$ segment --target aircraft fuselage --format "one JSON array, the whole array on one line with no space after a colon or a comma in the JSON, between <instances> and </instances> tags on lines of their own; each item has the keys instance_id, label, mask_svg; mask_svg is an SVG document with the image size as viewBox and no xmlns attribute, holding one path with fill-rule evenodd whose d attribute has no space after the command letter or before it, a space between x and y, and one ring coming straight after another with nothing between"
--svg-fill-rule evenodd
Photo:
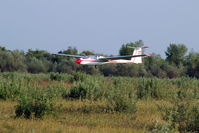
<instances>
[{"instance_id":1,"label":"aircraft fuselage","mask_svg":"<svg viewBox=\"0 0 199 133\"><path fill-rule=\"evenodd\" d=\"M81 59L77 59L75 62L75 63L85 65L99 65L111 63L126 63L124 64L136 63L132 60L123 60L125 59L112 60L104 61L96 59L85 59L79 58Z\"/></svg>"}]
</instances>

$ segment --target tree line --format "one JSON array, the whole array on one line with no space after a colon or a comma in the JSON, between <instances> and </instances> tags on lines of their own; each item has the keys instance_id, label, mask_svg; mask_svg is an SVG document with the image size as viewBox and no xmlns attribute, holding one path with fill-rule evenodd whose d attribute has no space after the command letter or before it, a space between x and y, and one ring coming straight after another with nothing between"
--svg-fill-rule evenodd
<instances>
[{"instance_id":1,"label":"tree line","mask_svg":"<svg viewBox=\"0 0 199 133\"><path fill-rule=\"evenodd\" d=\"M192 77L199 78L199 53L192 51L188 53L188 47L184 44L170 44L167 48L165 52L166 58L164 59L159 55L155 53L152 53L152 56L143 59L144 64L107 64L99 66L96 68L93 66L87 66L81 65L74 63L75 58L62 57L53 55L47 51L41 50L34 50L30 49L26 52L18 50L14 50L12 51L0 46L0 72L17 72L40 73L46 73L50 72L65 73L71 74L78 71L83 72L89 74L101 74L105 76L118 76L141 77L150 77L167 78L188 77ZM127 43L128 44L123 44L119 50L119 54L122 55L132 54L133 50L128 46L135 47L140 46L144 46L143 40L139 40L139 41ZM98 55L88 50L79 53L77 48L69 46L66 50L59 51L58 53L70 54L81 55Z\"/></svg>"}]
</instances>

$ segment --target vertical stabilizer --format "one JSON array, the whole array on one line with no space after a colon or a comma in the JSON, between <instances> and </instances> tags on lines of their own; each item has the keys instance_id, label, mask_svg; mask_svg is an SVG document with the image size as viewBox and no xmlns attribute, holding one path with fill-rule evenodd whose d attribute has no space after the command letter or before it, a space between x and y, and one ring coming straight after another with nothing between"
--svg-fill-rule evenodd
<instances>
[{"instance_id":1,"label":"vertical stabilizer","mask_svg":"<svg viewBox=\"0 0 199 133\"><path fill-rule=\"evenodd\" d=\"M143 53L143 48L141 47L135 47L134 50L133 55L142 55ZM143 63L142 62L142 57L132 57L131 60L132 61L137 64Z\"/></svg>"}]
</instances>

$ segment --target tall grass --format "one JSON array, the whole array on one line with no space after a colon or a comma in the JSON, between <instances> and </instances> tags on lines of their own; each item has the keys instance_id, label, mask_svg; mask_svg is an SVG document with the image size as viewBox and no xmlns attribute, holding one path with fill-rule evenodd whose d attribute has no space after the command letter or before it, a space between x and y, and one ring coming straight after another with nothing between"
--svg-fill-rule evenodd
<instances>
[{"instance_id":1,"label":"tall grass","mask_svg":"<svg viewBox=\"0 0 199 133\"><path fill-rule=\"evenodd\" d=\"M89 75L78 72L70 75L61 73L38 74L18 73L0 73L0 99L4 101L9 101L11 100L16 102L15 111L14 110L16 117L34 118L41 118L53 112L58 115L65 112L71 113L72 112L90 114L96 113L103 114L113 114L121 113L127 115L133 114L133 116L144 115L139 112L138 103L141 101L147 102L160 101L162 100L171 102L169 107L165 105L165 109L162 109L163 117L166 124L161 124L157 126L151 125L149 131L171 131L172 129L177 131L189 131L191 132L198 127L198 110L196 102L199 98L199 80L194 78L186 78L186 77L174 79L143 78L117 77L106 77L99 75ZM65 101L73 104L67 108L62 108L62 104L57 101ZM182 101L182 103L174 104L174 99L178 99L178 101ZM185 126L182 124L184 121L188 122ZM79 102L82 106L76 107L76 106ZM54 104L55 100L58 104ZM178 128L180 124L181 128Z\"/></svg>"},{"instance_id":2,"label":"tall grass","mask_svg":"<svg viewBox=\"0 0 199 133\"><path fill-rule=\"evenodd\" d=\"M73 98L80 98L84 99L85 98L90 100L103 99L107 99L108 95L111 95L111 93L114 93L114 88L115 90L119 89L123 92L128 91L133 91L132 95L136 95L138 99L158 99L167 98L169 99L175 97L177 91L177 95L182 98L191 97L198 98L198 92L199 84L198 79L190 78L167 79L147 78L138 78L116 77L105 77L97 75L98 76L93 76L77 72L73 75L61 74L56 73L44 74L38 74L16 73L0 73L0 99L13 99L17 97L21 93L25 90L31 90L32 87L36 85L40 87L37 88L46 90L46 92L55 93L55 96L61 98L61 93L65 93L64 99L65 97ZM46 81L47 85L45 86L39 85L40 83ZM70 84L71 87L68 89L69 86L63 84ZM80 92L82 94L76 94ZM53 84L48 84L52 82ZM54 83L57 85L53 85ZM55 92L52 91L55 90Z\"/></svg>"},{"instance_id":3,"label":"tall grass","mask_svg":"<svg viewBox=\"0 0 199 133\"><path fill-rule=\"evenodd\" d=\"M160 105L158 106L162 113L162 118L168 122L167 126L170 131L188 132L199 132L199 103L192 102L183 100L176 98L178 99L173 100L171 106L167 107L168 106Z\"/></svg>"},{"instance_id":4,"label":"tall grass","mask_svg":"<svg viewBox=\"0 0 199 133\"><path fill-rule=\"evenodd\" d=\"M6 100L8 99L17 100L21 94L22 95L32 92L35 88L42 93L46 95L50 98L62 99L63 98L67 100L82 100L97 101L101 100L103 101L107 101L107 107L115 111L126 111L132 108L136 108L136 101L144 99L150 100L151 99L171 99L177 97L181 99L187 98L190 99L192 98L197 99L199 98L199 84L198 79L187 78L169 79L145 78L114 77L105 77L98 75L89 75L79 72L72 75L55 73L43 74L12 73L0 73L0 99Z\"/></svg>"}]
</instances>

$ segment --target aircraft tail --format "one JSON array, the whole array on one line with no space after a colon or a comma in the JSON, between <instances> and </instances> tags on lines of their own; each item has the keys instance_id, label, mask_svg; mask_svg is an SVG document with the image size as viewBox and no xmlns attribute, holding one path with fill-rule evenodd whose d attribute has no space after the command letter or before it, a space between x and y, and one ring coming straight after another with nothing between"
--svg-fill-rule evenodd
<instances>
[{"instance_id":1,"label":"aircraft tail","mask_svg":"<svg viewBox=\"0 0 199 133\"><path fill-rule=\"evenodd\" d=\"M131 47L134 48L133 55L143 55L144 52L143 51L144 48L149 48L147 47ZM137 64L143 63L142 62L142 57L141 56L139 57L132 57L131 60L132 61Z\"/></svg>"}]
</instances>

